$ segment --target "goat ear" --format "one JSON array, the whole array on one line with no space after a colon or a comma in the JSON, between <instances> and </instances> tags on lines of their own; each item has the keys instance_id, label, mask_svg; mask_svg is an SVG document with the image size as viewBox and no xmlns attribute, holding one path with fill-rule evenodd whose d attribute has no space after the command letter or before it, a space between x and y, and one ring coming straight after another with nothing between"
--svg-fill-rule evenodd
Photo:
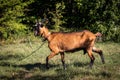
<instances>
[{"instance_id":1,"label":"goat ear","mask_svg":"<svg viewBox=\"0 0 120 80\"><path fill-rule=\"evenodd\" d=\"M44 26L42 22L38 22L39 27L43 28L42 27Z\"/></svg>"}]
</instances>

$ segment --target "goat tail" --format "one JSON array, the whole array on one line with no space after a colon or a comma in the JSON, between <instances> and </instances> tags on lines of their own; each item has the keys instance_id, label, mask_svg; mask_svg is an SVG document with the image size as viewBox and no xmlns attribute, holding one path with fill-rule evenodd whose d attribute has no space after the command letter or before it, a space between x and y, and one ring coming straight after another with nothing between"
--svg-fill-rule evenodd
<instances>
[{"instance_id":1,"label":"goat tail","mask_svg":"<svg viewBox=\"0 0 120 80\"><path fill-rule=\"evenodd\" d=\"M96 33L95 34L96 37L101 37L103 35L99 32L98 32Z\"/></svg>"}]
</instances>

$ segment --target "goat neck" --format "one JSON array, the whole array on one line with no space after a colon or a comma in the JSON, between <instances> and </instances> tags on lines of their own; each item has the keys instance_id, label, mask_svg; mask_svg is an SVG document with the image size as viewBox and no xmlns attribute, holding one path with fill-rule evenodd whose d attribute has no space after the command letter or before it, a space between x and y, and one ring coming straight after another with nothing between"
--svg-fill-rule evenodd
<instances>
[{"instance_id":1,"label":"goat neck","mask_svg":"<svg viewBox=\"0 0 120 80\"><path fill-rule=\"evenodd\" d=\"M49 41L50 40L49 36L50 38L51 32L48 32L50 31L46 28L44 28L43 37Z\"/></svg>"}]
</instances>

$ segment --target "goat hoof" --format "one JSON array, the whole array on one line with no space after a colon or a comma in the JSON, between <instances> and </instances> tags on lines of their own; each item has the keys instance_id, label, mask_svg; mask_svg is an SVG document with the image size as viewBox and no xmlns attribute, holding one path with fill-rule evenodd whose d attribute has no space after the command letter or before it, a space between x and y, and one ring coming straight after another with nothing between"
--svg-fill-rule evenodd
<instances>
[{"instance_id":1,"label":"goat hoof","mask_svg":"<svg viewBox=\"0 0 120 80\"><path fill-rule=\"evenodd\" d=\"M103 64L105 64L105 61L102 61Z\"/></svg>"},{"instance_id":2,"label":"goat hoof","mask_svg":"<svg viewBox=\"0 0 120 80\"><path fill-rule=\"evenodd\" d=\"M46 69L49 69L49 66L46 66Z\"/></svg>"},{"instance_id":3,"label":"goat hoof","mask_svg":"<svg viewBox=\"0 0 120 80\"><path fill-rule=\"evenodd\" d=\"M67 68L65 67L62 68L65 70L67 70Z\"/></svg>"},{"instance_id":4,"label":"goat hoof","mask_svg":"<svg viewBox=\"0 0 120 80\"><path fill-rule=\"evenodd\" d=\"M91 69L92 69L92 65L93 66L91 63L88 68Z\"/></svg>"},{"instance_id":5,"label":"goat hoof","mask_svg":"<svg viewBox=\"0 0 120 80\"><path fill-rule=\"evenodd\" d=\"M49 67L46 67L46 69L49 69Z\"/></svg>"}]
</instances>

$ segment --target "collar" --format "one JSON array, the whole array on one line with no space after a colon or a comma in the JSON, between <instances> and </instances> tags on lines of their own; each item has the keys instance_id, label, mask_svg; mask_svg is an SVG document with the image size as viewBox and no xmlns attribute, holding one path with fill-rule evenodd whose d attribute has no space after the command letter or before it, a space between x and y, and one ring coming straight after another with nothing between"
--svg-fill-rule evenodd
<instances>
[{"instance_id":1,"label":"collar","mask_svg":"<svg viewBox=\"0 0 120 80\"><path fill-rule=\"evenodd\" d=\"M51 32L49 32L46 37L47 38L50 36Z\"/></svg>"},{"instance_id":2,"label":"collar","mask_svg":"<svg viewBox=\"0 0 120 80\"><path fill-rule=\"evenodd\" d=\"M52 33L49 32L46 37L43 38L42 41L46 41L50 35Z\"/></svg>"}]
</instances>

